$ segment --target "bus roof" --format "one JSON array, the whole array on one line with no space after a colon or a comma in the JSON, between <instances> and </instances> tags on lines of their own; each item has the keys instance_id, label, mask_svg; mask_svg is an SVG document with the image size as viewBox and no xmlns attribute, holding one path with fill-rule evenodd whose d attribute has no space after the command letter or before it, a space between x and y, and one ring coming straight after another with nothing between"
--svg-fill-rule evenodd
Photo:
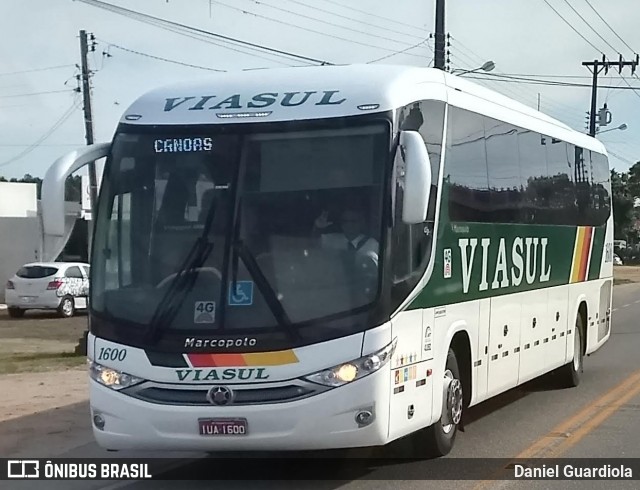
<instances>
[{"instance_id":1,"label":"bus roof","mask_svg":"<svg viewBox=\"0 0 640 490\"><path fill-rule=\"evenodd\" d=\"M352 64L346 65L312 66L245 70L216 74L206 79L163 86L150 91L135 100L122 116L121 123L140 125L192 125L252 122L292 121L349 116L392 110L419 100L430 99L447 101L455 105L460 93L467 95L466 109L484 112L491 106L498 118L604 153L604 147L599 141L573 130L565 124L527 106L468 80L437 69L397 65Z\"/></svg>"}]
</instances>

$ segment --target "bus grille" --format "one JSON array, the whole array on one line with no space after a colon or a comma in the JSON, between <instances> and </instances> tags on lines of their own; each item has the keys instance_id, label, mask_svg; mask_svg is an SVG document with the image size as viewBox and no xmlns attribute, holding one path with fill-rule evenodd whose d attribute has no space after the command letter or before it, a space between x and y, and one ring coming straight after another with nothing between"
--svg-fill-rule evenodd
<instances>
[{"instance_id":1,"label":"bus grille","mask_svg":"<svg viewBox=\"0 0 640 490\"><path fill-rule=\"evenodd\" d=\"M233 388L234 398L231 406L277 403L293 401L308 397L323 391L322 387L314 388L296 385L262 388ZM212 406L206 397L211 386L192 389L179 389L156 386L146 387L135 386L122 392L139 399L153 403L167 405L195 405Z\"/></svg>"}]
</instances>

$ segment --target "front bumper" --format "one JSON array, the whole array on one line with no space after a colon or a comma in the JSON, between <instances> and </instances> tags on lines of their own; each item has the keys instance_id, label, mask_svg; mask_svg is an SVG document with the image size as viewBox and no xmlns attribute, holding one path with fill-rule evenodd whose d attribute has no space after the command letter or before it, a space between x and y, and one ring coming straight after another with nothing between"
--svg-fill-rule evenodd
<instances>
[{"instance_id":1,"label":"front bumper","mask_svg":"<svg viewBox=\"0 0 640 490\"><path fill-rule=\"evenodd\" d=\"M94 381L90 381L91 418L98 414L104 419L104 426L102 430L93 425L95 440L103 448L114 450L220 451L262 451L317 450L375 446L385 444L388 439L390 382L390 370L386 365L380 371L347 385L293 402L244 406L187 406L158 404L131 397L105 387ZM242 436L199 436L198 418L243 417L248 420L248 433ZM373 421L365 427L359 427L354 417L362 410L369 410L374 413Z\"/></svg>"}]
</instances>

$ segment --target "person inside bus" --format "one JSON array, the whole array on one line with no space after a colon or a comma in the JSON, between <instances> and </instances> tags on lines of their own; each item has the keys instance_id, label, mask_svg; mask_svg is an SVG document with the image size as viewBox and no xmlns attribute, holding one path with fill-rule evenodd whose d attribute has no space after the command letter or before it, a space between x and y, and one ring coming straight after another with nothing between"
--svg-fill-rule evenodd
<instances>
[{"instance_id":1,"label":"person inside bus","mask_svg":"<svg viewBox=\"0 0 640 490\"><path fill-rule=\"evenodd\" d=\"M325 232L333 223L328 220L328 213L325 209L315 221L313 232L314 236L320 235L323 248L351 251L356 257L368 257L374 262L377 268L378 263L379 245L377 241L366 233L365 221L363 213L355 208L346 208L340 216L340 232L336 233L327 233Z\"/></svg>"}]
</instances>

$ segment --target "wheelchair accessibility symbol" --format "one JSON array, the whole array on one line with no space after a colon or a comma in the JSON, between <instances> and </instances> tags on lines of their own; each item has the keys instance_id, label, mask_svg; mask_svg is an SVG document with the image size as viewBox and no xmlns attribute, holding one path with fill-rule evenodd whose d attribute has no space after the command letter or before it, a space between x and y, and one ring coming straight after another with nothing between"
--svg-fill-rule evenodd
<instances>
[{"instance_id":1,"label":"wheelchair accessibility symbol","mask_svg":"<svg viewBox=\"0 0 640 490\"><path fill-rule=\"evenodd\" d=\"M237 281L236 284L235 292L233 288L233 283L230 283L229 290L229 305L234 306L245 306L252 305L253 299L253 281Z\"/></svg>"}]
</instances>

